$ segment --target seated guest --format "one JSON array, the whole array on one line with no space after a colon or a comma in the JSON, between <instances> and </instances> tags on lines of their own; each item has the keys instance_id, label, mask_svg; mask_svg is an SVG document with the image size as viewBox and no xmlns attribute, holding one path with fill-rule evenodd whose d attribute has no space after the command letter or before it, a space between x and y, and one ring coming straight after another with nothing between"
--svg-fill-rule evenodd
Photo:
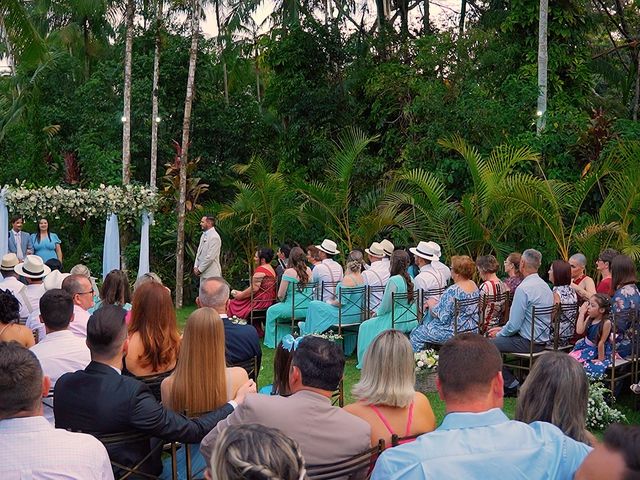
<instances>
[{"instance_id":1,"label":"seated guest","mask_svg":"<svg viewBox=\"0 0 640 480\"><path fill-rule=\"evenodd\" d=\"M424 297L424 308L426 309L429 304L433 305L439 301L441 294L437 293L428 293L440 291L445 288L451 276L451 272L447 267L443 265L444 269L436 267L435 262L439 263L441 249L437 243L420 241L417 247L408 249L414 255L416 264L421 272L415 277L414 282L416 290L422 290Z\"/></svg>"},{"instance_id":2,"label":"seated guest","mask_svg":"<svg viewBox=\"0 0 640 480\"><path fill-rule=\"evenodd\" d=\"M207 479L233 480L258 479L299 480L307 478L304 459L297 443L277 429L256 424L230 426L223 431L215 446L211 459L212 475L208 475Z\"/></svg>"},{"instance_id":3,"label":"seated guest","mask_svg":"<svg viewBox=\"0 0 640 480\"><path fill-rule=\"evenodd\" d=\"M610 305L610 298L604 294L595 294L587 302L580 306L576 326L576 333L585 336L578 340L569 355L578 361L583 367L588 376L592 379L600 379L605 375L606 369L610 367L613 361L611 335L612 323L609 319Z\"/></svg>"},{"instance_id":4,"label":"seated guest","mask_svg":"<svg viewBox=\"0 0 640 480\"><path fill-rule=\"evenodd\" d=\"M498 265L497 259L492 255L483 255L476 258L476 265L480 278L483 281L479 288L481 296L483 300L483 322L481 329L483 334L487 329L503 324L503 319L506 301L496 301L495 298L502 293L507 291L506 285L497 277Z\"/></svg>"},{"instance_id":5,"label":"seated guest","mask_svg":"<svg viewBox=\"0 0 640 480\"><path fill-rule=\"evenodd\" d=\"M295 315L301 317L306 316L307 307L313 296L311 288L306 285L311 282L312 272L305 262L305 255L302 249L295 246L290 253L288 268L284 271L277 295L280 301L267 309L265 330L264 345L270 348L275 348L284 335L288 333L287 328L276 328L276 320L283 318L290 318L294 307L293 303L295 298Z\"/></svg>"},{"instance_id":6,"label":"seated guest","mask_svg":"<svg viewBox=\"0 0 640 480\"><path fill-rule=\"evenodd\" d=\"M131 322L129 326L129 341L125 359L125 367L127 372L135 376L143 376L161 373L173 370L176 363L180 345L180 336L177 325L176 315L169 291L161 285L151 281L135 291L131 313Z\"/></svg>"},{"instance_id":7,"label":"seated guest","mask_svg":"<svg viewBox=\"0 0 640 480\"><path fill-rule=\"evenodd\" d=\"M490 340L474 334L466 333L452 338L442 346L439 356L437 386L439 394L445 403L446 415L442 423L435 431L419 437L416 441L386 450L378 459L371 480L414 480L448 478L463 479L475 478L480 479L517 478L570 480L590 450L588 446L566 436L556 426L543 422L528 424L510 420L502 411L503 399L502 359L500 353Z\"/></svg>"},{"instance_id":8,"label":"seated guest","mask_svg":"<svg viewBox=\"0 0 640 480\"><path fill-rule=\"evenodd\" d=\"M25 302L30 312L32 312L38 308L40 297L44 294L45 290L43 282L45 277L51 272L50 268L45 265L40 257L33 255L27 255L24 262L14 266L14 270L18 276L23 277L28 284L24 290Z\"/></svg>"},{"instance_id":9,"label":"seated guest","mask_svg":"<svg viewBox=\"0 0 640 480\"><path fill-rule=\"evenodd\" d=\"M415 380L415 365L414 354L410 343L404 334L396 330L387 330L378 335L365 353L360 381L353 386L352 393L357 402L343 407L346 411L365 420L371 427L371 446L377 446L379 439L384 439L387 446L391 446L391 439L394 434L403 437L425 433L434 430L436 425L435 418L428 399L424 394L414 390Z\"/></svg>"},{"instance_id":10,"label":"seated guest","mask_svg":"<svg viewBox=\"0 0 640 480\"><path fill-rule=\"evenodd\" d=\"M395 322L395 328L404 331L410 331L417 324L416 317L417 309L413 283L407 271L409 256L404 250L398 250L393 252L391 259L390 278L386 286L382 302L375 316L363 322L359 329L357 341L358 368L362 368L363 358L368 347L378 334L393 327L392 317L394 312L393 303L394 303L393 294L406 294L406 298L396 299L395 311L396 315Z\"/></svg>"},{"instance_id":11,"label":"seated guest","mask_svg":"<svg viewBox=\"0 0 640 480\"><path fill-rule=\"evenodd\" d=\"M337 249L336 243L328 239L324 239L321 245L316 245L319 251L319 257L321 261L313 270L312 277L312 281L317 282L319 291L318 296L322 301L329 302L335 301L335 286L329 286L328 284L336 284L343 279L343 270L341 265L334 260L334 256L340 253Z\"/></svg>"},{"instance_id":12,"label":"seated guest","mask_svg":"<svg viewBox=\"0 0 640 480\"><path fill-rule=\"evenodd\" d=\"M135 282L133 288L134 292L140 287L146 283L153 282L163 285L162 279L156 273L152 272L148 272L138 277Z\"/></svg>"},{"instance_id":13,"label":"seated guest","mask_svg":"<svg viewBox=\"0 0 640 480\"><path fill-rule=\"evenodd\" d=\"M64 279L62 283L62 288L69 293L72 297L74 305L74 321L70 324L69 329L75 334L86 339L86 333L87 323L90 316L88 310L94 306L94 290L90 281L86 276L79 274L72 274Z\"/></svg>"},{"instance_id":14,"label":"seated guest","mask_svg":"<svg viewBox=\"0 0 640 480\"><path fill-rule=\"evenodd\" d=\"M31 330L25 326L19 324L20 303L9 290L0 290L0 342L9 342L14 341L18 343L22 346L28 348L35 344L34 336Z\"/></svg>"},{"instance_id":15,"label":"seated guest","mask_svg":"<svg viewBox=\"0 0 640 480\"><path fill-rule=\"evenodd\" d=\"M235 399L212 412L195 419L190 419L166 409L156 401L148 386L134 378L121 375L123 353L127 350L127 327L124 320L125 312L120 306L108 305L95 312L89 322L87 332L87 344L91 353L91 363L83 370L63 375L56 384L54 409L57 427L87 432L97 435L126 432L141 433L167 441L174 441L186 443L197 443L223 418L232 412L236 404L241 404L247 391L256 391L253 382L249 381L239 390ZM149 454L152 443L149 439L141 439L123 444L110 446L108 450L112 460L124 465L134 465ZM158 474L161 468L159 454L145 463L142 471L152 474Z\"/></svg>"},{"instance_id":16,"label":"seated guest","mask_svg":"<svg viewBox=\"0 0 640 480\"><path fill-rule=\"evenodd\" d=\"M528 424L537 421L541 421L551 423L561 429L564 434L573 439L593 446L596 442L594 437L586 428L587 406L589 394L589 383L585 373L578 363L564 353L549 351L538 358L522 386L517 400L516 411L514 419Z\"/></svg>"},{"instance_id":17,"label":"seated guest","mask_svg":"<svg viewBox=\"0 0 640 480\"><path fill-rule=\"evenodd\" d=\"M273 250L269 248L260 248L255 255L254 260L256 268L251 280L251 285L243 291L231 290L231 295L233 298L229 303L227 312L229 316L236 316L242 319L249 319L252 310L257 310L266 309L274 303L276 292L276 275L274 270L270 263L273 258ZM264 336L264 332L259 332Z\"/></svg>"},{"instance_id":18,"label":"seated guest","mask_svg":"<svg viewBox=\"0 0 640 480\"><path fill-rule=\"evenodd\" d=\"M629 326L629 320L625 314L640 308L640 291L637 286L637 275L634 261L626 255L618 255L613 259L611 268L612 274L612 287L614 293L611 299L611 307L612 321L616 321L616 350L619 355L623 357L630 356L632 349L632 340L627 333Z\"/></svg>"},{"instance_id":19,"label":"seated guest","mask_svg":"<svg viewBox=\"0 0 640 480\"><path fill-rule=\"evenodd\" d=\"M342 324L356 324L361 322L362 316L366 310L365 299L365 291L353 291L365 285L361 273L363 262L363 254L359 251L355 250L349 253L345 269L345 276L336 288L336 299L332 302L326 302L315 300L310 302L307 311L306 321L299 322L300 334L322 333L339 323L339 316ZM345 355L350 355L356 347L356 339L354 335L348 335L343 339ZM342 305L338 304L341 298Z\"/></svg>"},{"instance_id":20,"label":"seated guest","mask_svg":"<svg viewBox=\"0 0 640 480\"><path fill-rule=\"evenodd\" d=\"M576 253L569 258L569 262L571 270L571 286L576 292L581 302L587 301L591 296L596 293L596 289L595 284L592 278L586 275L585 270L587 261L585 256L580 253Z\"/></svg>"},{"instance_id":21,"label":"seated guest","mask_svg":"<svg viewBox=\"0 0 640 480\"><path fill-rule=\"evenodd\" d=\"M550 338L551 316L537 317L534 324L534 339L531 338L532 319L532 310L534 306L538 309L552 307L554 299L553 294L547 283L542 280L537 273L542 261L542 254L534 249L528 249L523 252L520 263L519 269L525 277L516 290L513 298L508 321L504 327L495 327L488 331L488 336L493 337L493 342L501 352L515 352L526 353L530 352L532 341L534 351L543 350ZM519 384L518 381L509 370L505 368L503 372L505 385L508 394L514 394Z\"/></svg>"},{"instance_id":22,"label":"seated guest","mask_svg":"<svg viewBox=\"0 0 640 480\"><path fill-rule=\"evenodd\" d=\"M74 306L72 296L63 289L53 289L46 292L40 300L40 318L46 329L47 336L37 344L31 347L31 351L36 355L46 376L50 378L53 388L59 377L66 373L84 369L89 363L91 359L89 350L84 339L74 334L69 330L69 326L73 319L73 312ZM54 423L53 406L53 399L45 399L44 404L44 415L52 424Z\"/></svg>"},{"instance_id":23,"label":"seated guest","mask_svg":"<svg viewBox=\"0 0 640 480\"><path fill-rule=\"evenodd\" d=\"M82 264L78 264L73 266L69 272L72 275L81 275L87 278L90 282L93 290L94 296L94 304L99 301L99 290L96 284L96 277L93 277L89 268Z\"/></svg>"},{"instance_id":24,"label":"seated guest","mask_svg":"<svg viewBox=\"0 0 640 480\"><path fill-rule=\"evenodd\" d=\"M603 479L612 480L638 480L640 476L640 437L640 425L631 425L611 424L605 432L602 443L598 443L584 461L576 473L575 480L599 480Z\"/></svg>"},{"instance_id":25,"label":"seated guest","mask_svg":"<svg viewBox=\"0 0 640 480\"><path fill-rule=\"evenodd\" d=\"M187 319L179 357L174 372L161 383L162 405L178 413L186 412L190 416L197 415L217 409L235 397L238 391L249 379L245 370L237 367L226 368L225 357L225 343L223 322L216 311L210 308L200 308L192 313ZM199 451L199 444L189 445L191 449L191 468L193 472L203 471L206 465ZM186 478L184 448L178 452L178 479ZM171 459L167 458L164 463L163 478L171 478Z\"/></svg>"},{"instance_id":26,"label":"seated guest","mask_svg":"<svg viewBox=\"0 0 640 480\"><path fill-rule=\"evenodd\" d=\"M56 258L52 258L46 261L45 262L45 266L46 265L50 268L52 272L58 270L56 271L62 272L63 268L62 262Z\"/></svg>"},{"instance_id":27,"label":"seated guest","mask_svg":"<svg viewBox=\"0 0 640 480\"><path fill-rule=\"evenodd\" d=\"M319 249L314 245L309 245L306 250L306 257L307 261L310 265L310 268L313 269L317 264L321 263L319 252ZM281 276L279 279L279 285L280 283Z\"/></svg>"},{"instance_id":28,"label":"seated guest","mask_svg":"<svg viewBox=\"0 0 640 480\"><path fill-rule=\"evenodd\" d=\"M596 270L601 274L601 279L596 287L596 292L605 294L610 296L613 294L612 283L611 264L613 259L620 253L613 249L607 248L600 253L596 261Z\"/></svg>"},{"instance_id":29,"label":"seated guest","mask_svg":"<svg viewBox=\"0 0 640 480\"><path fill-rule=\"evenodd\" d=\"M412 345L415 352L422 350L426 343L442 344L454 335L454 322L458 332L478 332L479 315L479 291L474 281L471 279L475 270L475 264L469 256L452 256L451 261L451 270L454 284L447 288L437 303L431 305L427 316L422 323L412 331L410 336ZM456 317L456 301L476 300L478 301L466 306L460 306Z\"/></svg>"},{"instance_id":30,"label":"seated guest","mask_svg":"<svg viewBox=\"0 0 640 480\"><path fill-rule=\"evenodd\" d=\"M13 342L0 342L0 472L3 480L40 479L58 479L113 480L113 473L107 452L101 442L89 435L82 433L73 433L60 429L56 429L43 418L42 397L48 394L50 386L50 379L44 375L38 361L33 353Z\"/></svg>"},{"instance_id":31,"label":"seated guest","mask_svg":"<svg viewBox=\"0 0 640 480\"><path fill-rule=\"evenodd\" d=\"M225 352L227 365L242 363L257 356L258 370L260 369L262 354L259 338L255 328L250 325L232 322L227 316L230 288L227 282L221 277L210 277L200 282L199 295L196 299L196 303L200 308L207 307L214 309L219 315L222 320L224 328Z\"/></svg>"},{"instance_id":32,"label":"seated guest","mask_svg":"<svg viewBox=\"0 0 640 480\"><path fill-rule=\"evenodd\" d=\"M503 263L505 272L507 276L503 281L506 286L513 294L517 288L524 278L522 274L519 269L521 258L521 254L518 252L512 252Z\"/></svg>"},{"instance_id":33,"label":"seated guest","mask_svg":"<svg viewBox=\"0 0 640 480\"><path fill-rule=\"evenodd\" d=\"M575 291L571 286L571 273L570 264L562 260L555 260L552 264L549 271L549 279L553 286L554 305L559 305L560 309L559 313L560 317L558 322L559 328L558 336L560 345L566 345L571 339L575 333L575 328L577 313L577 307L578 297Z\"/></svg>"},{"instance_id":34,"label":"seated guest","mask_svg":"<svg viewBox=\"0 0 640 480\"><path fill-rule=\"evenodd\" d=\"M385 287L388 282L390 276L389 263L382 261L386 254L378 242L373 242L369 248L365 250L370 262L370 266L362 273L362 277L366 285L370 287ZM372 311L377 312L382 300L383 292L372 291L370 294L369 303Z\"/></svg>"},{"instance_id":35,"label":"seated guest","mask_svg":"<svg viewBox=\"0 0 640 480\"><path fill-rule=\"evenodd\" d=\"M93 310L94 311L104 305L118 305L128 311L132 309L129 281L125 272L121 270L112 270L105 278L100 290L100 300L95 306Z\"/></svg>"},{"instance_id":36,"label":"seated guest","mask_svg":"<svg viewBox=\"0 0 640 480\"><path fill-rule=\"evenodd\" d=\"M20 319L26 319L33 310L32 304L28 299L26 295L26 285L19 280L14 268L19 262L15 253L8 253L2 257L0 268L3 279L0 283L0 290L10 290L20 303Z\"/></svg>"},{"instance_id":37,"label":"seated guest","mask_svg":"<svg viewBox=\"0 0 640 480\"><path fill-rule=\"evenodd\" d=\"M395 247L393 243L387 239L383 239L380 243L380 245L382 248L385 255L383 258L383 262L387 264L388 267L390 267L390 260L395 250Z\"/></svg>"},{"instance_id":38,"label":"seated guest","mask_svg":"<svg viewBox=\"0 0 640 480\"><path fill-rule=\"evenodd\" d=\"M283 274L286 269L288 264L288 260L290 253L292 247L288 244L284 242L279 248L276 255L277 261L277 266L275 270L277 279L277 283L279 283Z\"/></svg>"},{"instance_id":39,"label":"seated guest","mask_svg":"<svg viewBox=\"0 0 640 480\"><path fill-rule=\"evenodd\" d=\"M218 438L228 426L257 423L265 426L279 429L290 438L298 443L306 460L309 465L325 465L344 460L369 448L370 442L370 428L367 423L337 407L331 406L331 398L343 375L344 365L344 356L339 345L320 337L308 336L302 338L293 354L289 382L292 394L288 397L259 395L248 395L244 403L231 415L217 425L203 440L201 450L205 459L209 458ZM344 435L337 434L345 431Z\"/></svg>"},{"instance_id":40,"label":"seated guest","mask_svg":"<svg viewBox=\"0 0 640 480\"><path fill-rule=\"evenodd\" d=\"M41 313L39 307L27 316L26 326L32 331L37 343L43 340L46 336L46 329L41 319ZM62 288L62 283L70 274L61 272L53 269L52 272L45 278L44 283L45 292Z\"/></svg>"},{"instance_id":41,"label":"seated guest","mask_svg":"<svg viewBox=\"0 0 640 480\"><path fill-rule=\"evenodd\" d=\"M260 389L259 393L269 395L275 395L288 396L291 394L289 384L289 374L293 352L303 337L294 338L291 334L287 334L283 338L275 350L273 370L273 383L265 386Z\"/></svg>"}]
</instances>

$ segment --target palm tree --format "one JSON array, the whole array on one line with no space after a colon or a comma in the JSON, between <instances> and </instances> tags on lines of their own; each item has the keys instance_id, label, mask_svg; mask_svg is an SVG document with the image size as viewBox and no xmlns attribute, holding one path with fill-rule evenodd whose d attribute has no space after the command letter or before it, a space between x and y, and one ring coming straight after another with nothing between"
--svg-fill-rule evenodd
<instances>
[{"instance_id":1,"label":"palm tree","mask_svg":"<svg viewBox=\"0 0 640 480\"><path fill-rule=\"evenodd\" d=\"M35 27L31 20L27 3L23 0L2 0L0 3L0 33L3 37L6 48L10 66L13 74L15 74L15 66L19 63L23 63L31 65L35 65L45 58L47 53L47 49L44 41Z\"/></svg>"},{"instance_id":2,"label":"palm tree","mask_svg":"<svg viewBox=\"0 0 640 480\"><path fill-rule=\"evenodd\" d=\"M160 68L160 57L161 37L163 18L163 0L156 0L155 5L155 40L154 51L152 95L151 135L150 176L150 187L155 190L156 189L157 167L157 154L158 132L159 115L158 110L158 92Z\"/></svg>"},{"instance_id":3,"label":"palm tree","mask_svg":"<svg viewBox=\"0 0 640 480\"><path fill-rule=\"evenodd\" d=\"M125 16L126 32L125 42L124 77L124 87L123 92L124 102L123 115L122 119L123 123L123 131L122 150L123 154L122 179L124 186L130 182L130 171L131 155L130 151L131 129L131 93L132 71L132 58L134 19L135 11L135 0L126 0Z\"/></svg>"},{"instance_id":4,"label":"palm tree","mask_svg":"<svg viewBox=\"0 0 640 480\"><path fill-rule=\"evenodd\" d=\"M539 32L538 55L538 78L537 125L537 132L539 135L544 128L546 121L547 99L547 68L548 60L547 37L548 5L548 0L540 0L539 7Z\"/></svg>"}]
</instances>

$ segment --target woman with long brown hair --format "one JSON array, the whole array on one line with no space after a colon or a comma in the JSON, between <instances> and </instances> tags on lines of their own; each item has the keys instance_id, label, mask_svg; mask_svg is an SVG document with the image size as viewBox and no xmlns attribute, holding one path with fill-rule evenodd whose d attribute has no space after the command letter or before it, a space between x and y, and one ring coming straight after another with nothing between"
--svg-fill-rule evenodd
<instances>
[{"instance_id":1,"label":"woman with long brown hair","mask_svg":"<svg viewBox=\"0 0 640 480\"><path fill-rule=\"evenodd\" d=\"M204 307L194 311L187 319L179 357L174 372L161 383L162 402L165 407L190 416L198 415L217 409L235 397L238 389L248 381L248 375L244 369L237 367L226 368L224 324L218 313L211 308ZM192 460L191 461L192 471L196 472L205 466L204 460L198 451L198 445L191 445ZM178 457L178 467L179 478L183 478L180 466L183 454Z\"/></svg>"},{"instance_id":2,"label":"woman with long brown hair","mask_svg":"<svg viewBox=\"0 0 640 480\"><path fill-rule=\"evenodd\" d=\"M126 370L136 376L142 376L170 371L175 367L180 345L180 336L177 326L177 320L170 293L164 286L154 282L148 282L135 291L131 313L131 322L129 326L129 344L126 356Z\"/></svg>"}]
</instances>

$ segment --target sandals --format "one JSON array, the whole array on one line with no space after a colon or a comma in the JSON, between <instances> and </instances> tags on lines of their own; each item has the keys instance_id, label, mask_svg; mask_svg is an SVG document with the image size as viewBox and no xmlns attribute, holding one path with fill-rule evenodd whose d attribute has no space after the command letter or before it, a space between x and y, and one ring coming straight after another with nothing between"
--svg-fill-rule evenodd
<instances>
[{"instance_id":1,"label":"sandals","mask_svg":"<svg viewBox=\"0 0 640 480\"><path fill-rule=\"evenodd\" d=\"M640 384L632 384L630 387L631 391L636 394L640 394Z\"/></svg>"}]
</instances>

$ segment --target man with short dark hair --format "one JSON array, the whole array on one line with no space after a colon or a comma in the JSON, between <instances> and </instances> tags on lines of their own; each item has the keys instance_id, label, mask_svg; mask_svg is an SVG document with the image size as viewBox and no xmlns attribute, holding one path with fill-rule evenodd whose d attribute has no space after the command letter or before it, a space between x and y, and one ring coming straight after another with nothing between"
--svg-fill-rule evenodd
<instances>
[{"instance_id":1,"label":"man with short dark hair","mask_svg":"<svg viewBox=\"0 0 640 480\"><path fill-rule=\"evenodd\" d=\"M48 394L50 383L49 377L43 376L41 367L33 353L14 342L0 342L0 477L5 480L70 478L88 480L113 480L113 473L105 447L96 439L89 435L69 432L53 428L42 416L42 397Z\"/></svg>"},{"instance_id":2,"label":"man with short dark hair","mask_svg":"<svg viewBox=\"0 0 640 480\"><path fill-rule=\"evenodd\" d=\"M222 242L220 237L214 226L215 224L215 217L211 216L203 216L200 222L200 225L203 232L199 244L197 251L193 270L194 274L200 278L201 283L207 278L217 276L221 276L220 255Z\"/></svg>"},{"instance_id":3,"label":"man with short dark hair","mask_svg":"<svg viewBox=\"0 0 640 480\"><path fill-rule=\"evenodd\" d=\"M502 359L499 351L488 339L474 334L466 333L452 338L443 345L439 354L438 375L436 383L440 397L444 400L447 414L441 425L433 432L421 436L414 442L386 450L377 461L371 480L414 480L448 478L465 479L525 478L530 479L571 479L590 449L587 445L577 442L566 436L556 426L543 422L534 422L530 425L511 420L502 412L503 398Z\"/></svg>"},{"instance_id":4,"label":"man with short dark hair","mask_svg":"<svg viewBox=\"0 0 640 480\"><path fill-rule=\"evenodd\" d=\"M277 258L278 264L275 270L277 278L278 284L279 284L282 276L284 272L287 268L290 252L292 247L288 243L283 243L279 248L277 252Z\"/></svg>"},{"instance_id":5,"label":"man with short dark hair","mask_svg":"<svg viewBox=\"0 0 640 480\"><path fill-rule=\"evenodd\" d=\"M258 333L254 327L250 325L232 322L227 315L230 288L228 283L221 277L210 277L201 282L198 296L195 301L199 308L210 307L217 311L223 321L225 334L225 356L228 365L238 364L257 356L257 366L259 372L262 355Z\"/></svg>"},{"instance_id":6,"label":"man with short dark hair","mask_svg":"<svg viewBox=\"0 0 640 480\"><path fill-rule=\"evenodd\" d=\"M215 429L206 436L201 444L201 451L205 459L209 460L218 435L226 428L231 425L255 423L279 429L298 443L307 465L323 465L344 460L365 450L370 447L370 427L368 423L331 404L331 398L343 375L344 365L344 356L340 345L319 337L307 336L296 339L290 368L289 381L291 395L287 397L279 396L255 395L247 396L245 403L231 415L217 425Z\"/></svg>"},{"instance_id":7,"label":"man with short dark hair","mask_svg":"<svg viewBox=\"0 0 640 480\"><path fill-rule=\"evenodd\" d=\"M69 330L69 326L73 319L73 300L69 293L61 289L55 289L45 292L40 301L40 321L45 325L46 337L30 349L39 360L45 375L51 379L52 387L54 387L59 377L66 373L84 369L89 363L91 359L89 350L84 339L75 335ZM52 424L54 423L53 404L53 399L44 399L44 415Z\"/></svg>"},{"instance_id":8,"label":"man with short dark hair","mask_svg":"<svg viewBox=\"0 0 640 480\"><path fill-rule=\"evenodd\" d=\"M74 334L84 338L87 336L87 325L90 315L88 310L94 306L94 290L89 278L83 275L77 274L73 274L65 278L62 283L62 289L68 292L72 297L74 306L73 309L74 320L69 328Z\"/></svg>"},{"instance_id":9,"label":"man with short dark hair","mask_svg":"<svg viewBox=\"0 0 640 480\"><path fill-rule=\"evenodd\" d=\"M123 432L142 433L165 440L189 443L199 443L206 433L243 401L247 391L255 391L255 385L250 381L239 389L235 399L212 412L192 420L166 409L156 400L148 386L134 378L121 375L122 359L128 344L125 310L116 305L105 305L96 311L89 320L87 331L87 344L90 350L92 360L85 370L65 374L57 382L54 393L55 399L54 409L57 427L82 431L98 435ZM112 460L127 466L135 465L145 457L156 442L142 439L111 446L108 450ZM143 464L143 471L152 474L158 474L161 468L159 453Z\"/></svg>"},{"instance_id":10,"label":"man with short dark hair","mask_svg":"<svg viewBox=\"0 0 640 480\"><path fill-rule=\"evenodd\" d=\"M598 443L584 461L576 473L575 480L640 480L640 425L630 425L612 424L606 429L602 443Z\"/></svg>"},{"instance_id":11,"label":"man with short dark hair","mask_svg":"<svg viewBox=\"0 0 640 480\"><path fill-rule=\"evenodd\" d=\"M24 261L27 255L32 255L34 251L29 232L23 232L22 229L24 221L22 215L16 215L10 218L10 223L12 227L9 233L8 240L8 252L15 253L20 262Z\"/></svg>"},{"instance_id":12,"label":"man with short dark hair","mask_svg":"<svg viewBox=\"0 0 640 480\"><path fill-rule=\"evenodd\" d=\"M322 292L322 300L327 303L333 303L336 299L335 290L335 285L343 279L344 272L341 265L334 260L334 256L340 253L335 242L325 238L320 245L316 245L321 262L314 267L312 271L312 280L318 284L319 293ZM328 286L325 284L334 285L334 286Z\"/></svg>"}]
</instances>

